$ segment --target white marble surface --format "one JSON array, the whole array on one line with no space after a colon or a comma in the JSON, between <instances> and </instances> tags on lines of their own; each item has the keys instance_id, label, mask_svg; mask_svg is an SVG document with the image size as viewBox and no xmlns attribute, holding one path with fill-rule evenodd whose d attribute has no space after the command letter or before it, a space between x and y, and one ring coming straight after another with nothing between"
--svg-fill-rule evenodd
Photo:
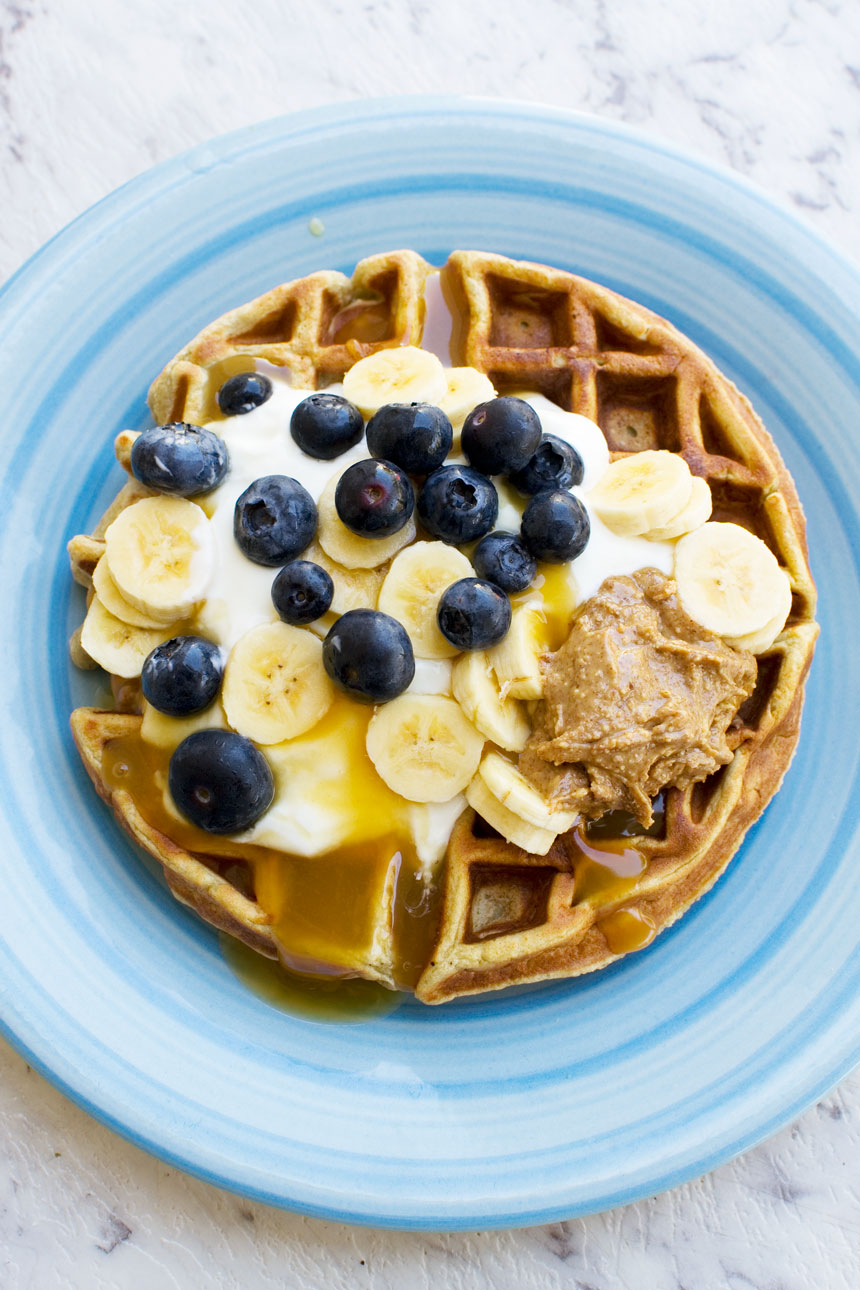
<instances>
[{"instance_id":1,"label":"white marble surface","mask_svg":"<svg viewBox=\"0 0 860 1290\"><path fill-rule=\"evenodd\" d=\"M5 0L0 12L0 279L80 211L141 170L215 134L297 107L369 95L416 92L465 92L540 100L622 119L735 168L787 203L849 254L860 259L860 10L857 0L692 0L530 0L529 5L469 0L315 0L256 0L252 7L229 0ZM606 1215L512 1233L424 1237L348 1228L293 1216L222 1193L153 1160L92 1121L0 1044L0 1285L6 1290L91 1290L304 1287L437 1290L556 1290L711 1290L855 1290L860 1282L860 1075L855 1074L789 1129L700 1181Z\"/></svg>"}]
</instances>

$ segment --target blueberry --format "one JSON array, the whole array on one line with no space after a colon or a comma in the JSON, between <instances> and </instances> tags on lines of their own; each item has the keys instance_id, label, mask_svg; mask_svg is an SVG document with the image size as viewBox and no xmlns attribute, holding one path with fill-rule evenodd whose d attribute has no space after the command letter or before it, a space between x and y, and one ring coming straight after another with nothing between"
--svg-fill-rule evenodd
<instances>
[{"instance_id":1,"label":"blueberry","mask_svg":"<svg viewBox=\"0 0 860 1290\"><path fill-rule=\"evenodd\" d=\"M261 565L272 566L282 565L296 557L308 546L316 531L317 511L312 497L297 480L284 475L272 475L258 478L242 493L235 504L233 529L236 542L247 558Z\"/></svg>"},{"instance_id":2,"label":"blueberry","mask_svg":"<svg viewBox=\"0 0 860 1290\"><path fill-rule=\"evenodd\" d=\"M562 490L547 490L532 498L526 507L522 517L521 533L527 547L537 559L554 563L562 563L576 558L584 549L590 537L590 521L584 506L574 495Z\"/></svg>"},{"instance_id":3,"label":"blueberry","mask_svg":"<svg viewBox=\"0 0 860 1290\"><path fill-rule=\"evenodd\" d=\"M223 665L219 646L199 636L188 635L175 637L155 647L146 658L141 671L141 686L145 699L160 712L177 717L186 716L203 710L215 699L221 684Z\"/></svg>"},{"instance_id":4,"label":"blueberry","mask_svg":"<svg viewBox=\"0 0 860 1290\"><path fill-rule=\"evenodd\" d=\"M509 479L521 494L534 495L548 489L566 489L581 484L584 472L582 459L569 443L555 435L544 434L540 444L524 468L509 475Z\"/></svg>"},{"instance_id":5,"label":"blueberry","mask_svg":"<svg viewBox=\"0 0 860 1290\"><path fill-rule=\"evenodd\" d=\"M267 376L253 372L239 373L228 379L220 388L217 395L217 401L222 412L229 416L247 414L267 401L271 397L273 390L272 382Z\"/></svg>"},{"instance_id":6,"label":"blueberry","mask_svg":"<svg viewBox=\"0 0 860 1290\"><path fill-rule=\"evenodd\" d=\"M464 422L461 435L462 448L471 465L489 475L516 471L523 468L537 449L541 438L541 425L538 415L528 403L516 397L500 397L480 404L469 413Z\"/></svg>"},{"instance_id":7,"label":"blueberry","mask_svg":"<svg viewBox=\"0 0 860 1290\"><path fill-rule=\"evenodd\" d=\"M294 441L308 455L318 459L331 460L359 442L364 431L364 422L359 409L345 398L334 394L318 393L309 396L297 405L291 417L290 432Z\"/></svg>"},{"instance_id":8,"label":"blueberry","mask_svg":"<svg viewBox=\"0 0 860 1290\"><path fill-rule=\"evenodd\" d=\"M437 620L441 633L460 650L475 650L487 648L496 644L507 634L511 624L512 610L508 597L495 585L477 578L464 578L449 586L440 597L437 612Z\"/></svg>"},{"instance_id":9,"label":"blueberry","mask_svg":"<svg viewBox=\"0 0 860 1290\"><path fill-rule=\"evenodd\" d=\"M411 643L405 628L393 617L375 610L357 609L343 614L328 632L323 644L323 660L326 671L333 681L353 698L361 702L378 703L393 699L406 690L414 677L415 665Z\"/></svg>"},{"instance_id":10,"label":"blueberry","mask_svg":"<svg viewBox=\"0 0 860 1290\"><path fill-rule=\"evenodd\" d=\"M283 567L272 582L271 594L273 603L282 621L294 625L304 625L314 621L327 612L331 605L334 588L333 582L328 572L316 563L305 560L296 560Z\"/></svg>"},{"instance_id":11,"label":"blueberry","mask_svg":"<svg viewBox=\"0 0 860 1290\"><path fill-rule=\"evenodd\" d=\"M394 404L381 407L374 415L367 425L367 441L369 450L373 455L395 463L411 474L426 475L440 466L451 449L453 438L451 422L442 410L426 403Z\"/></svg>"},{"instance_id":12,"label":"blueberry","mask_svg":"<svg viewBox=\"0 0 860 1290\"><path fill-rule=\"evenodd\" d=\"M220 834L238 832L250 827L271 805L274 795L273 776L265 757L248 738L229 731L207 729L192 733L181 742L171 756L168 773L168 786L176 806L192 823L208 832Z\"/></svg>"},{"instance_id":13,"label":"blueberry","mask_svg":"<svg viewBox=\"0 0 860 1290\"><path fill-rule=\"evenodd\" d=\"M228 450L222 439L207 428L183 422L174 422L144 430L134 442L131 452L131 472L144 485L164 493L190 497L211 491L222 481L229 467Z\"/></svg>"},{"instance_id":14,"label":"blueberry","mask_svg":"<svg viewBox=\"0 0 860 1290\"><path fill-rule=\"evenodd\" d=\"M335 507L342 522L353 532L363 537L374 538L386 538L402 529L412 515L415 502L413 488L405 472L392 463L371 458L354 463L341 476L335 489Z\"/></svg>"},{"instance_id":15,"label":"blueberry","mask_svg":"<svg viewBox=\"0 0 860 1290\"><path fill-rule=\"evenodd\" d=\"M440 467L428 477L418 496L417 511L424 528L434 537L450 544L464 543L481 537L491 530L498 516L498 497L495 487L488 478L470 467L452 465Z\"/></svg>"},{"instance_id":16,"label":"blueberry","mask_svg":"<svg viewBox=\"0 0 860 1290\"><path fill-rule=\"evenodd\" d=\"M519 592L529 586L537 572L536 560L514 533L496 531L489 534L480 541L473 554L472 561L474 568L481 578L494 584L509 594Z\"/></svg>"}]
</instances>

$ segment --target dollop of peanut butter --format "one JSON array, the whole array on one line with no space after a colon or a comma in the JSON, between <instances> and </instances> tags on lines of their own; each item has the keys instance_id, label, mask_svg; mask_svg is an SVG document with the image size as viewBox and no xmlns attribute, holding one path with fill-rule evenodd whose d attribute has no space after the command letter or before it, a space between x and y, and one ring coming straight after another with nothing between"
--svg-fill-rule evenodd
<instances>
[{"instance_id":1,"label":"dollop of peanut butter","mask_svg":"<svg viewBox=\"0 0 860 1290\"><path fill-rule=\"evenodd\" d=\"M533 732L519 760L519 768L545 798L560 808L578 810L586 820L615 809L629 811L647 827L652 821L651 800L664 787L686 788L730 761L741 734L732 724L742 702L754 689L757 671L754 655L733 648L692 620L680 606L675 582L653 568L627 576L609 577L579 611L565 644L542 660L545 693L535 712Z\"/></svg>"}]
</instances>

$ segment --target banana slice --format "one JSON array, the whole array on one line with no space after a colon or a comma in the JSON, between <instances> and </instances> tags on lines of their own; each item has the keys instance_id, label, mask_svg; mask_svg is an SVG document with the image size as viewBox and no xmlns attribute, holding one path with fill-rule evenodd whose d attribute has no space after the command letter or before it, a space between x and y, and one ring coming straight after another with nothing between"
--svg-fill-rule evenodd
<instances>
[{"instance_id":1,"label":"banana slice","mask_svg":"<svg viewBox=\"0 0 860 1290\"><path fill-rule=\"evenodd\" d=\"M455 440L451 451L459 451L459 432L466 417L477 405L496 397L496 391L488 376L472 367L456 367L447 370L447 389L438 405L446 414L451 422L455 433Z\"/></svg>"},{"instance_id":2,"label":"banana slice","mask_svg":"<svg viewBox=\"0 0 860 1290\"><path fill-rule=\"evenodd\" d=\"M531 854L546 855L557 836L554 831L538 828L528 823L507 809L489 790L480 775L476 775L465 791L466 800L480 816L509 842Z\"/></svg>"},{"instance_id":3,"label":"banana slice","mask_svg":"<svg viewBox=\"0 0 860 1290\"><path fill-rule=\"evenodd\" d=\"M628 536L640 535L667 524L677 516L689 501L692 489L692 476L683 457L665 450L645 450L613 462L587 497L588 501L602 521L617 534Z\"/></svg>"},{"instance_id":4,"label":"banana slice","mask_svg":"<svg viewBox=\"0 0 860 1290\"><path fill-rule=\"evenodd\" d=\"M729 638L743 637L761 630L774 619L785 605L786 575L765 543L742 527L732 523L709 522L679 540L675 549L674 575L683 609L696 621L709 630Z\"/></svg>"},{"instance_id":5,"label":"banana slice","mask_svg":"<svg viewBox=\"0 0 860 1290\"><path fill-rule=\"evenodd\" d=\"M525 747L531 728L525 705L515 698L503 698L486 651L467 651L455 663L452 670L452 692L469 719L483 735L502 748L511 751L520 751Z\"/></svg>"},{"instance_id":6,"label":"banana slice","mask_svg":"<svg viewBox=\"0 0 860 1290\"><path fill-rule=\"evenodd\" d=\"M401 622L410 636L414 653L418 657L437 659L452 657L461 652L445 638L439 629L436 616L440 598L448 587L463 578L476 576L468 558L456 548L439 541L418 541L403 550L393 560L379 593L378 608Z\"/></svg>"},{"instance_id":7,"label":"banana slice","mask_svg":"<svg viewBox=\"0 0 860 1290\"><path fill-rule=\"evenodd\" d=\"M510 760L495 752L489 752L480 763L478 774L494 797L509 811L532 826L559 834L572 828L578 819L577 812L553 810Z\"/></svg>"},{"instance_id":8,"label":"banana slice","mask_svg":"<svg viewBox=\"0 0 860 1290\"><path fill-rule=\"evenodd\" d=\"M410 801L426 803L448 801L464 790L476 773L485 739L466 718L457 702L446 697L405 694L379 708L369 723L366 742L367 752L384 782L395 792Z\"/></svg>"},{"instance_id":9,"label":"banana slice","mask_svg":"<svg viewBox=\"0 0 860 1290\"><path fill-rule=\"evenodd\" d=\"M710 519L710 511L714 505L708 480L700 479L700 475L693 475L692 480L692 489L686 505L681 507L676 516L660 529L650 529L641 536L652 542L667 542L698 529Z\"/></svg>"},{"instance_id":10,"label":"banana slice","mask_svg":"<svg viewBox=\"0 0 860 1290\"><path fill-rule=\"evenodd\" d=\"M513 608L510 628L503 640L487 651L487 657L497 679L502 699L538 699L543 694L543 679L540 668L540 656L546 651L545 622L542 610L529 602Z\"/></svg>"},{"instance_id":11,"label":"banana slice","mask_svg":"<svg viewBox=\"0 0 860 1290\"><path fill-rule=\"evenodd\" d=\"M394 555L415 538L416 528L414 517L398 532L386 538L366 538L355 534L344 525L338 516L335 504L335 490L342 471L338 471L327 483L319 499L317 540L325 553L333 560L347 569L373 569L391 559Z\"/></svg>"},{"instance_id":12,"label":"banana slice","mask_svg":"<svg viewBox=\"0 0 860 1290\"><path fill-rule=\"evenodd\" d=\"M174 717L160 712L149 703L145 703L140 732L141 737L145 742L162 749L172 751L189 735L203 729L228 729L221 703L216 701L199 713L186 717Z\"/></svg>"},{"instance_id":13,"label":"banana slice","mask_svg":"<svg viewBox=\"0 0 860 1290\"><path fill-rule=\"evenodd\" d=\"M131 625L116 617L106 609L96 595L90 605L81 630L81 645L88 655L107 672L125 678L139 677L145 659L154 648L171 637L173 631L162 626L157 629L148 629Z\"/></svg>"},{"instance_id":14,"label":"banana slice","mask_svg":"<svg viewBox=\"0 0 860 1290\"><path fill-rule=\"evenodd\" d=\"M234 645L226 664L222 689L222 700L229 725L236 731L263 745L278 743L304 733L318 722L334 701L334 689L322 663L322 644L316 636L301 628L278 622L253 627Z\"/></svg>"},{"instance_id":15,"label":"banana slice","mask_svg":"<svg viewBox=\"0 0 860 1290\"><path fill-rule=\"evenodd\" d=\"M792 596L790 581L784 571L780 570L783 577L783 600L777 613L760 630L742 636L725 638L727 643L737 649L747 650L756 655L763 653L771 647L784 627L791 608Z\"/></svg>"},{"instance_id":16,"label":"banana slice","mask_svg":"<svg viewBox=\"0 0 860 1290\"><path fill-rule=\"evenodd\" d=\"M648 531L643 536L650 540L671 540L690 532L704 524L710 517L712 509L712 496L708 481L695 475L692 479L692 491L686 504L674 519L662 527Z\"/></svg>"},{"instance_id":17,"label":"banana slice","mask_svg":"<svg viewBox=\"0 0 860 1290\"><path fill-rule=\"evenodd\" d=\"M214 566L215 544L210 524L200 507L185 498L157 495L142 499L125 508L110 525L105 534L106 554L111 575L120 594L134 607L158 622L169 623L188 616L204 598Z\"/></svg>"},{"instance_id":18,"label":"banana slice","mask_svg":"<svg viewBox=\"0 0 860 1290\"><path fill-rule=\"evenodd\" d=\"M93 588L106 609L122 621L134 626L155 629L162 627L162 623L143 613L128 602L121 594L110 572L106 557L102 556L93 572Z\"/></svg>"},{"instance_id":19,"label":"banana slice","mask_svg":"<svg viewBox=\"0 0 860 1290\"><path fill-rule=\"evenodd\" d=\"M447 391L446 373L437 355L414 346L406 346L380 350L358 361L343 377L344 395L356 404L365 416L369 416L386 404L393 402L424 402L437 405Z\"/></svg>"}]
</instances>

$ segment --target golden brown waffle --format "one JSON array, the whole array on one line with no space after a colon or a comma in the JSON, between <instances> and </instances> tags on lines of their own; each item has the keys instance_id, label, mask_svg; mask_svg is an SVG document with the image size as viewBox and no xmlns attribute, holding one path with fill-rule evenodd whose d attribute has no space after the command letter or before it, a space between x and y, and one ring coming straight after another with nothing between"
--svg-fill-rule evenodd
<instances>
[{"instance_id":1,"label":"golden brown waffle","mask_svg":"<svg viewBox=\"0 0 860 1290\"><path fill-rule=\"evenodd\" d=\"M716 775L684 792L666 790L662 831L627 842L648 862L640 878L587 894L582 849L573 833L559 838L546 857L531 856L504 842L468 810L454 829L445 872L439 941L415 991L428 1004L512 984L581 973L601 966L674 921L719 877L749 827L779 787L797 742L804 683L817 634L814 587L808 567L803 516L792 481L770 437L743 396L692 343L663 319L608 290L563 271L478 252L456 252L442 276L458 320L454 361L486 371L499 391L538 390L565 408L598 421L615 456L652 447L682 453L693 472L709 480L714 518L742 524L766 541L789 574L793 592L792 615L773 647L758 659L757 688L738 714L734 759ZM261 359L289 368L296 384L315 389L337 380L358 358L385 346L420 343L428 265L412 252L396 252L362 261L352 279L324 272L287 284L215 321L170 362L149 392L155 419L208 420L218 416L213 394L225 378ZM130 832L163 864L173 891L209 920L270 955L274 952L264 914L239 878L218 858L183 850L144 823L129 795L108 787L103 770L104 753L122 716L85 709L74 715L73 729L92 778ZM70 542L73 571L85 586L103 549L104 520L94 535ZM141 493L119 498L112 512Z\"/></svg>"}]
</instances>

